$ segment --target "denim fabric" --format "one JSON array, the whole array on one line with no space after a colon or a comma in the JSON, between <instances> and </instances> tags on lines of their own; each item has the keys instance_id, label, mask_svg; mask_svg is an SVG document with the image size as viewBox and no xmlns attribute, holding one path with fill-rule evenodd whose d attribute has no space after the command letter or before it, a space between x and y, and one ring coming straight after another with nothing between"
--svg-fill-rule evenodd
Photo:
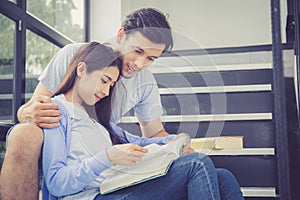
<instances>
[{"instance_id":1,"label":"denim fabric","mask_svg":"<svg viewBox=\"0 0 300 200\"><path fill-rule=\"evenodd\" d=\"M127 199L134 200L141 200L139 199L148 200L152 199L161 200L159 199L166 200L170 199L174 200L179 199L186 199L187 195L190 200L198 199L213 200L219 200L220 196L216 171L212 162L209 157L198 153L192 153L181 157L174 162L165 176L155 179L133 186L105 195L100 194L94 199L99 200L123 200Z\"/></svg>"},{"instance_id":2,"label":"denim fabric","mask_svg":"<svg viewBox=\"0 0 300 200\"><path fill-rule=\"evenodd\" d=\"M219 168L216 169L216 170L218 178L219 188L220 192L221 200L240 200L244 199L243 196L242 191L241 193L240 187L236 179L233 174L229 171L225 169Z\"/></svg>"},{"instance_id":3,"label":"denim fabric","mask_svg":"<svg viewBox=\"0 0 300 200\"><path fill-rule=\"evenodd\" d=\"M209 157L198 153L193 153L183 156L176 160L170 168L168 173L164 176L150 181L133 186L105 195L99 194L94 200L141 200L139 199L148 200L154 199L157 200L183 200L181 199L198 200L202 199L205 200L238 200L243 199L242 193L236 180L232 174L226 169L215 169L214 165Z\"/></svg>"}]
</instances>

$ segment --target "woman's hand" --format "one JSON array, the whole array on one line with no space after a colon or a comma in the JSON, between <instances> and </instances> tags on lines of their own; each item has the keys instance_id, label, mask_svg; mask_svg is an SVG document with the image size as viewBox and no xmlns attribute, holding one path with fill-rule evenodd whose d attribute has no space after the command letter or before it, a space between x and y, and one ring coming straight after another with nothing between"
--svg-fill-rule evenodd
<instances>
[{"instance_id":1,"label":"woman's hand","mask_svg":"<svg viewBox=\"0 0 300 200\"><path fill-rule=\"evenodd\" d=\"M173 141L174 141L182 137L184 137L186 139L184 145L182 153L183 151L183 155L190 153L196 152L195 151L194 149L190 147L191 143L191 139L189 135L190 134L185 133L181 133L177 135L173 138L172 142Z\"/></svg>"},{"instance_id":2,"label":"woman's hand","mask_svg":"<svg viewBox=\"0 0 300 200\"><path fill-rule=\"evenodd\" d=\"M148 150L138 145L127 143L129 144L125 144L115 145L107 149L107 151L106 151L108 159L114 164L123 165L133 165L137 162L141 160L144 154L148 152Z\"/></svg>"}]
</instances>

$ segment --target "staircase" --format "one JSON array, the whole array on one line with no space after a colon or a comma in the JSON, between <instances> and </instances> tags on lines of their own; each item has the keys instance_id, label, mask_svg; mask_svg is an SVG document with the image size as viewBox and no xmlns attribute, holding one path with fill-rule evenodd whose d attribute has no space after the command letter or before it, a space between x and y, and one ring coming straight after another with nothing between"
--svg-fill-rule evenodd
<instances>
[{"instance_id":1,"label":"staircase","mask_svg":"<svg viewBox=\"0 0 300 200\"><path fill-rule=\"evenodd\" d=\"M252 51L237 53L208 54L177 56L164 56L148 68L153 72L158 84L164 111L162 120L167 131L171 133L188 132L192 138L226 135L244 135L244 149L206 150L197 148L196 151L208 154L214 162L216 167L229 169L237 178L242 190L245 199L286 199L279 194L278 176L282 176L278 170L281 162L276 154L277 148L273 113L274 107L272 55L272 51ZM137 135L141 135L137 120L132 109L126 116L122 118L120 126Z\"/></svg>"}]
</instances>

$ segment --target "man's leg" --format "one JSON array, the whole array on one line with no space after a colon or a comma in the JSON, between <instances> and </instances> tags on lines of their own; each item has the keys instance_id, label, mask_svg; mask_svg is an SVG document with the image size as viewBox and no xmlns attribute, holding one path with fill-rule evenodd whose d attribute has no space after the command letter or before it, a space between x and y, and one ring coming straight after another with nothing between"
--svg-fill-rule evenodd
<instances>
[{"instance_id":1,"label":"man's leg","mask_svg":"<svg viewBox=\"0 0 300 200\"><path fill-rule=\"evenodd\" d=\"M15 199L32 200L38 199L39 188L38 169L38 163L41 152L43 141L43 133L41 129L33 124L28 123L24 124L19 124L14 127L11 131L8 137L7 142L7 148L0 176L0 200L11 200Z\"/></svg>"},{"instance_id":2,"label":"man's leg","mask_svg":"<svg viewBox=\"0 0 300 200\"><path fill-rule=\"evenodd\" d=\"M239 200L244 199L239 185L238 182L234 176L229 170L221 168L217 168L216 170L218 178L219 188L220 192L221 200Z\"/></svg>"}]
</instances>

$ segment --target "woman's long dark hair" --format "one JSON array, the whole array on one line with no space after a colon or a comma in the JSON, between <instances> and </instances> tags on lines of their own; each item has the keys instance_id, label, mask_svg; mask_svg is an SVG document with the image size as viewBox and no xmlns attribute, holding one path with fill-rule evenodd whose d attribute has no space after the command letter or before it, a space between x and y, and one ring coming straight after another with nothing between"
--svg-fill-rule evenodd
<instances>
[{"instance_id":1,"label":"woman's long dark hair","mask_svg":"<svg viewBox=\"0 0 300 200\"><path fill-rule=\"evenodd\" d=\"M97 42L91 42L86 44L79 48L72 58L62 82L58 88L53 94L52 96L57 96L55 95L63 94L70 90L74 86L76 79L77 75L76 70L77 72L77 66L80 62L84 62L87 67L87 72L90 73L96 70L100 70L108 66L117 66L121 73L122 63L119 53L114 51L110 48ZM101 100L95 104L96 113L99 123L103 125L108 131L113 144L117 144L121 143L119 138L113 131L110 125L111 109L111 105L112 87L109 94L109 95Z\"/></svg>"}]
</instances>

